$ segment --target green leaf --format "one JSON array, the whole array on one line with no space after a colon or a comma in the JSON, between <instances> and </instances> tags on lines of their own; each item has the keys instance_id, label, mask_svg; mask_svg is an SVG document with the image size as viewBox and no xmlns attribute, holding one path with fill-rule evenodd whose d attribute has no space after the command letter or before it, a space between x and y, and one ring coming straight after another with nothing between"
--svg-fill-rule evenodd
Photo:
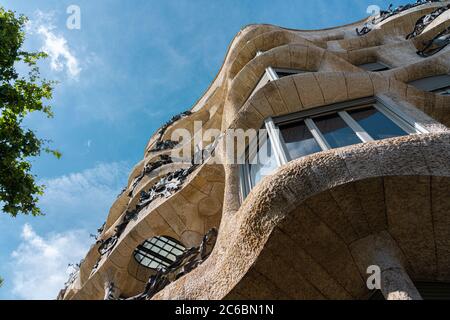
<instances>
[{"instance_id":1,"label":"green leaf","mask_svg":"<svg viewBox=\"0 0 450 320\"><path fill-rule=\"evenodd\" d=\"M26 116L35 112L41 112L49 118L53 117L52 106L47 104L52 98L53 89L57 82L41 79L37 62L47 57L45 52L28 52L21 49L25 39L25 24L28 20L25 16L6 10L0 6L0 140L0 202L3 206L2 211L14 217L20 214L42 215L38 205L39 196L43 195L44 187L36 184L36 178L32 173L31 158L39 156L42 151L49 153L59 159L62 155L59 151L51 149L48 145L49 141L39 138L33 130L24 128L22 124ZM29 69L25 76L19 74L15 68L18 62L25 64Z\"/></svg>"}]
</instances>

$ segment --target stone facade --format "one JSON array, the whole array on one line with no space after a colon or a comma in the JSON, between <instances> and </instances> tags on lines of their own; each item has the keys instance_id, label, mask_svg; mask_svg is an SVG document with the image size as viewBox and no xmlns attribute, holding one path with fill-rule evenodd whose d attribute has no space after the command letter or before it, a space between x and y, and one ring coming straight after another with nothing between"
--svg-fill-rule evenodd
<instances>
[{"instance_id":1,"label":"stone facade","mask_svg":"<svg viewBox=\"0 0 450 320\"><path fill-rule=\"evenodd\" d=\"M450 96L423 91L407 83L427 77L450 74L450 45L427 57L417 54L450 26L450 10L445 11L426 25L412 38L406 39L421 18L441 7L450 5L450 1L424 2L381 18L373 24L371 18L345 26L315 31L293 30L270 25L251 25L242 29L232 41L220 71L210 87L189 112L175 118L150 138L142 160L131 172L127 187L114 203L98 238L59 297L63 299L131 298L144 292L147 283L157 272L138 263L134 255L135 249L146 240L160 236L176 239L187 248L198 247L209 230L218 229L217 241L212 252L181 277L172 279L148 298L159 299L367 299L373 294L366 285L368 265L380 266L382 281L382 293L386 299L421 299L415 284L420 281L450 283L450 100ZM239 164L213 164L208 158L201 164L193 166L168 156L184 146L172 142L172 134L178 129L187 129L194 137L197 133L195 123L201 121L203 130L216 129L223 133L228 129L259 129L267 119L369 97L386 100L426 131L422 133L363 143L316 153L284 164L254 187L244 200L241 196ZM290 75L270 82L255 92L255 88L268 67L302 70L299 74ZM379 72L369 72L357 66L380 61L391 69ZM216 157L224 158L224 147L213 145ZM358 36L356 29L361 30L368 21L366 33ZM168 186L167 176L178 171ZM152 199L143 203L142 192Z\"/></svg>"}]
</instances>

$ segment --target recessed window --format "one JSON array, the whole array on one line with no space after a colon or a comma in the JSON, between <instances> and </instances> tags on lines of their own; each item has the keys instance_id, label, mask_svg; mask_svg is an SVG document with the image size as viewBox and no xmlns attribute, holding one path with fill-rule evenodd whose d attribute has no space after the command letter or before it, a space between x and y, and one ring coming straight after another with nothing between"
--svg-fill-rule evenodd
<instances>
[{"instance_id":1,"label":"recessed window","mask_svg":"<svg viewBox=\"0 0 450 320\"><path fill-rule=\"evenodd\" d=\"M294 75L296 74L305 73L305 71L293 69L289 69L275 68L274 70L278 77L278 78L282 78L288 76Z\"/></svg>"},{"instance_id":2,"label":"recessed window","mask_svg":"<svg viewBox=\"0 0 450 320\"><path fill-rule=\"evenodd\" d=\"M147 240L142 244L138 246L134 253L134 256L138 263L148 268L156 270L166 270L169 266L175 262L178 257L184 253L185 247L180 243L176 240L168 237L154 237L153 239Z\"/></svg>"},{"instance_id":3,"label":"recessed window","mask_svg":"<svg viewBox=\"0 0 450 320\"><path fill-rule=\"evenodd\" d=\"M383 103L374 98L367 98L346 103L342 103L266 120L265 128L268 133L266 141L257 143L262 148L252 147L255 151L247 150L245 163L241 168L241 185L243 198L266 176L271 174L278 167L290 161L316 153L336 148L411 134L427 132L423 128L396 108Z\"/></svg>"},{"instance_id":4,"label":"recessed window","mask_svg":"<svg viewBox=\"0 0 450 320\"><path fill-rule=\"evenodd\" d=\"M319 145L304 121L296 122L279 126L280 131L290 158L294 159L302 157L318 152L323 151Z\"/></svg>"},{"instance_id":5,"label":"recessed window","mask_svg":"<svg viewBox=\"0 0 450 320\"><path fill-rule=\"evenodd\" d=\"M371 105L370 107L364 108L348 111L348 113L374 140L380 140L399 136L403 136L408 134L407 132L397 125L389 118L384 114Z\"/></svg>"},{"instance_id":6,"label":"recessed window","mask_svg":"<svg viewBox=\"0 0 450 320\"><path fill-rule=\"evenodd\" d=\"M359 65L357 66L367 71L375 72L379 72L388 70L392 69L389 66L381 62L375 62L371 63L367 63Z\"/></svg>"},{"instance_id":7,"label":"recessed window","mask_svg":"<svg viewBox=\"0 0 450 320\"><path fill-rule=\"evenodd\" d=\"M271 175L278 165L274 151L272 147L271 141L267 135L263 135L262 138L258 136L255 141L252 142L246 152L246 165L241 167L243 171L242 176L246 178L241 180L241 189L246 190L250 190L262 180L266 176Z\"/></svg>"},{"instance_id":8,"label":"recessed window","mask_svg":"<svg viewBox=\"0 0 450 320\"><path fill-rule=\"evenodd\" d=\"M304 73L305 71L294 69L290 69L276 68L268 67L265 71L263 75L253 91L250 96L250 98L259 90L263 87L269 82L277 80L284 77L293 75L295 74Z\"/></svg>"},{"instance_id":9,"label":"recessed window","mask_svg":"<svg viewBox=\"0 0 450 320\"><path fill-rule=\"evenodd\" d=\"M436 76L433 76L409 82L409 84L419 89L424 91L431 92L441 95L446 95L446 96L450 95L450 75L440 75Z\"/></svg>"}]
</instances>

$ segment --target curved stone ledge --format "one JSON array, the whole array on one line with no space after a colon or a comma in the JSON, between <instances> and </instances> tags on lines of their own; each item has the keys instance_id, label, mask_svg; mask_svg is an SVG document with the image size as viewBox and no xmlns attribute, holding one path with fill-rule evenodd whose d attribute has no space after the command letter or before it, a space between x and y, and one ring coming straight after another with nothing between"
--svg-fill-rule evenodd
<instances>
[{"instance_id":1,"label":"curved stone ledge","mask_svg":"<svg viewBox=\"0 0 450 320\"><path fill-rule=\"evenodd\" d=\"M430 254L405 267L411 269L415 277L431 280L450 280L445 259L449 259L448 232L442 229L442 235L435 239L429 238L431 216L424 217L415 209L414 229L405 228L405 210L397 214L394 208L412 208L413 203L407 202L414 198L421 203L420 209L429 202L430 198L416 192L430 192L429 180L438 188L433 196L438 206L433 212L434 219L440 219L435 227L440 230L450 219L448 198L444 193L450 189L450 154L449 150L450 136L447 132L440 134L416 135L360 145L321 153L291 162L263 181L254 189L237 212L223 212L223 219L229 219L228 223L222 222L217 245L210 258L196 270L168 287L154 299L202 299L247 298L266 299L271 292L271 298L321 298L357 298L366 293L362 286L362 277L355 264L342 272L350 277L346 280L336 274L344 264L342 260L327 259L332 265L319 265L324 263L323 256L330 254L336 258L349 259L352 255L348 246L357 240L386 231L407 251L406 256L419 255L425 247L416 243L408 243L408 239L415 239L408 232L420 232L428 239L425 245L428 252L434 248L431 242L439 243L438 256L442 259L439 266ZM342 226L327 215L327 203L323 197L331 194L346 209L347 219L352 218L352 229L348 229L348 221ZM387 215L388 223L377 199L384 185L392 196L384 201L392 202L392 214ZM351 210L351 203L360 192L370 196L364 207L365 217L358 216L361 210ZM284 270L285 253L309 269ZM319 218L304 206L309 205L316 211L325 206L318 214L325 214L316 222L310 220ZM315 277L319 272L325 277L321 285ZM277 291L290 280L296 280L286 289ZM299 285L295 294L285 290L293 290L291 285ZM282 279L273 279L277 274L289 275ZM335 227L335 231L331 234L330 228L325 223ZM342 202L347 196L351 197L346 205ZM337 272L331 273L333 262ZM316 270L315 274L307 274L309 270ZM299 277L308 279L304 284ZM279 250L279 257L272 257ZM429 208L422 214L430 214ZM309 233L319 238L308 237ZM261 272L266 269L266 276ZM368 219L372 221L369 228ZM337 239L336 233L342 235Z\"/></svg>"},{"instance_id":2,"label":"curved stone ledge","mask_svg":"<svg viewBox=\"0 0 450 320\"><path fill-rule=\"evenodd\" d=\"M220 165L204 165L191 175L180 190L166 199L157 199L139 213L138 217L129 223L113 250L99 262L97 269L83 285L81 292L96 292L95 295L100 295L98 291L104 279L111 275L117 279L116 285L121 289L127 287L127 281L130 281L128 267L131 259L134 259L133 253L137 246L144 241L153 237L162 235L169 236L180 241L189 248L198 245L206 231L214 227L218 228L222 211L223 199L224 178ZM77 292L71 299L83 299L82 295Z\"/></svg>"}]
</instances>

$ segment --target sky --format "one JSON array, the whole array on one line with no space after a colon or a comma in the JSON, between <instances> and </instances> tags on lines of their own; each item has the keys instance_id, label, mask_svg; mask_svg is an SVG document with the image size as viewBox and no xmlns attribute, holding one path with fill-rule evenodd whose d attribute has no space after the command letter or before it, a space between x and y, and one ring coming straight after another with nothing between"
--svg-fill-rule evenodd
<instances>
[{"instance_id":1,"label":"sky","mask_svg":"<svg viewBox=\"0 0 450 320\"><path fill-rule=\"evenodd\" d=\"M205 91L219 70L229 44L242 26L254 23L268 23L296 29L318 29L350 23L365 18L369 5L377 5L384 9L391 2L397 5L408 1L362 0L119 0L0 0L0 5L30 17L25 46L26 50L44 50L50 57L40 63L42 76L58 81L52 102L55 117L51 120L36 114L26 119L26 126L36 130L39 136L52 140L51 146L62 152L63 157L59 160L47 155L33 159L33 172L47 189L39 204L45 216L12 218L0 212L0 275L6 280L0 291L0 299L54 299L66 281L71 270L67 265L81 261L94 240L90 236L102 225L115 198L125 185L131 168L142 159L147 140L160 126L174 115L189 109ZM81 21L79 29L67 29L67 8L71 5L79 6Z\"/></svg>"}]
</instances>

